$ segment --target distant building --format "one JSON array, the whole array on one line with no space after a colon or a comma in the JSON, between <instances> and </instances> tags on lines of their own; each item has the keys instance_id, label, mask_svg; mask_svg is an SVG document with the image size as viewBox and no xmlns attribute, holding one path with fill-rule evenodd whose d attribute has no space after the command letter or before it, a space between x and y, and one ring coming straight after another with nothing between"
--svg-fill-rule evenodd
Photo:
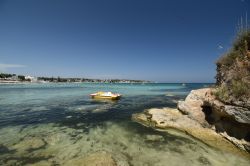
<instances>
[{"instance_id":1,"label":"distant building","mask_svg":"<svg viewBox=\"0 0 250 166\"><path fill-rule=\"evenodd\" d=\"M25 80L30 80L32 82L37 82L37 78L32 76L25 76Z\"/></svg>"},{"instance_id":2,"label":"distant building","mask_svg":"<svg viewBox=\"0 0 250 166\"><path fill-rule=\"evenodd\" d=\"M17 75L13 75L10 80L15 81L19 80L18 79L18 76Z\"/></svg>"}]
</instances>

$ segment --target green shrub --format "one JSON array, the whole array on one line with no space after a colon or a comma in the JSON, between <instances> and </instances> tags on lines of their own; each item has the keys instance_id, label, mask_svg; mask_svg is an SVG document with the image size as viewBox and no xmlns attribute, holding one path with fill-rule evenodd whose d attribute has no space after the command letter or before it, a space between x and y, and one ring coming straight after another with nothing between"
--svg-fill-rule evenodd
<instances>
[{"instance_id":1,"label":"green shrub","mask_svg":"<svg viewBox=\"0 0 250 166\"><path fill-rule=\"evenodd\" d=\"M217 62L216 61L217 66L221 67L225 67L227 68L233 65L233 63L236 61L237 57L239 60L243 60L245 55L246 55L250 48L250 29L246 30L245 30L238 33L235 40L233 44L233 48L227 53L223 55L223 56L219 58Z\"/></svg>"},{"instance_id":2,"label":"green shrub","mask_svg":"<svg viewBox=\"0 0 250 166\"><path fill-rule=\"evenodd\" d=\"M224 55L220 58L219 59L217 62L217 65L220 65L220 67L225 67L227 68L232 66L238 56L239 56L239 52L235 51L232 51Z\"/></svg>"},{"instance_id":3,"label":"green shrub","mask_svg":"<svg viewBox=\"0 0 250 166\"><path fill-rule=\"evenodd\" d=\"M246 29L248 30L243 30L237 34L236 40L235 40L233 44L233 48L234 50L238 50L243 53L247 50L249 50L250 48L250 29Z\"/></svg>"},{"instance_id":4,"label":"green shrub","mask_svg":"<svg viewBox=\"0 0 250 166\"><path fill-rule=\"evenodd\" d=\"M227 101L229 98L229 93L227 92L229 92L227 88L225 86L221 86L219 87L218 87L214 93L215 96L219 99L223 101Z\"/></svg>"},{"instance_id":5,"label":"green shrub","mask_svg":"<svg viewBox=\"0 0 250 166\"><path fill-rule=\"evenodd\" d=\"M250 96L250 90L249 92L250 87L249 83L245 83L247 82L233 80L231 84L219 86L215 91L214 94L217 98L218 99L222 101L228 102L230 98L231 99L235 100L241 100L243 98L249 98Z\"/></svg>"},{"instance_id":6,"label":"green shrub","mask_svg":"<svg viewBox=\"0 0 250 166\"><path fill-rule=\"evenodd\" d=\"M219 100L226 102L233 102L241 100L247 101L250 100L250 55L250 50L249 52L250 44L250 29L239 32L234 42L231 50L225 54L216 62L217 68L217 73L216 78L218 87L215 93L214 93Z\"/></svg>"},{"instance_id":7,"label":"green shrub","mask_svg":"<svg viewBox=\"0 0 250 166\"><path fill-rule=\"evenodd\" d=\"M249 83L245 83L247 82L233 80L231 86L228 87L231 89L232 93L235 98L248 97L249 97L250 94L249 89L250 91L250 87Z\"/></svg>"}]
</instances>

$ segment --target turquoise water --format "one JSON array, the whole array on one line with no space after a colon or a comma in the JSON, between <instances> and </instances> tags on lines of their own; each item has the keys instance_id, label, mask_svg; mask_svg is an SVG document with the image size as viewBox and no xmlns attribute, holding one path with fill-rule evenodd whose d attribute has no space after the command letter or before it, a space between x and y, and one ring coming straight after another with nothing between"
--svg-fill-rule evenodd
<instances>
[{"instance_id":1,"label":"turquoise water","mask_svg":"<svg viewBox=\"0 0 250 166\"><path fill-rule=\"evenodd\" d=\"M193 165L247 165L250 161L228 153L213 149L186 135L176 135L164 132L156 131L131 121L131 115L149 108L176 107L176 102L186 97L190 90L208 86L211 84L108 84L86 83L52 83L50 84L18 84L0 85L0 165L63 165L67 162L97 151L106 151L112 154L118 165L150 165ZM89 94L98 91L111 91L123 94L121 101L103 101L90 99Z\"/></svg>"}]
</instances>

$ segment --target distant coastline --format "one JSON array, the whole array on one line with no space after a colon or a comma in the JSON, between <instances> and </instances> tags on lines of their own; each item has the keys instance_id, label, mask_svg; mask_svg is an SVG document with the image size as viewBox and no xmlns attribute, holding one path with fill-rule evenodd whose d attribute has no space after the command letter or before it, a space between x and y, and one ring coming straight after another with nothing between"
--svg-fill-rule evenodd
<instances>
[{"instance_id":1,"label":"distant coastline","mask_svg":"<svg viewBox=\"0 0 250 166\"><path fill-rule=\"evenodd\" d=\"M80 78L74 77L76 78L57 77L37 77L26 75L28 76L22 75L12 74L4 73L0 73L0 84L7 84L34 83L153 83L153 82L145 80L138 80L120 79L96 79L84 78Z\"/></svg>"}]
</instances>

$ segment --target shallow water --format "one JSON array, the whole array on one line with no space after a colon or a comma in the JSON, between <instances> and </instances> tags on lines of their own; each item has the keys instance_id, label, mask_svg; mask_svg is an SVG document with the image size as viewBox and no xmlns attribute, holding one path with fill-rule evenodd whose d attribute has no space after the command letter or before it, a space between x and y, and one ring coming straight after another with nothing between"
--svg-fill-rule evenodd
<instances>
[{"instance_id":1,"label":"shallow water","mask_svg":"<svg viewBox=\"0 0 250 166\"><path fill-rule=\"evenodd\" d=\"M70 160L98 151L106 151L112 154L118 165L151 166L180 165L248 165L250 160L245 158L214 149L184 134L176 134L156 131L131 121L131 115L137 112L141 112L145 109L155 107L175 107L178 100L184 99L190 90L210 85L208 84L187 84L183 87L182 84L101 84L74 83L70 84L33 84L11 85L0 85L0 165L61 165ZM108 101L93 100L89 98L88 94L101 90L116 92L123 94L122 100L116 102Z\"/></svg>"}]
</instances>

